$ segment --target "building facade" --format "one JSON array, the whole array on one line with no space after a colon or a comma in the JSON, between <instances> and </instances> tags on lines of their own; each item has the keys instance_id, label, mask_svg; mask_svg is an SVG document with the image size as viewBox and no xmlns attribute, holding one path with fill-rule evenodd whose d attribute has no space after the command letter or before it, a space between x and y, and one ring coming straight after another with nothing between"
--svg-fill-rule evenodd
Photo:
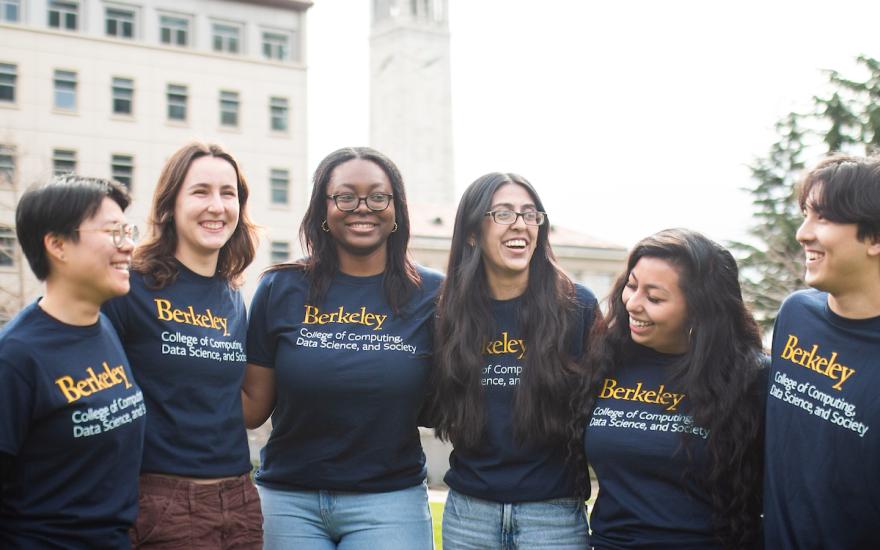
<instances>
[{"instance_id":1,"label":"building facade","mask_svg":"<svg viewBox=\"0 0 880 550\"><path fill-rule=\"evenodd\" d=\"M115 179L128 186L134 199L127 216L143 228L157 178L166 159L180 146L193 139L220 144L236 157L252 191L248 211L263 230L256 260L247 273L245 292L249 296L263 267L299 253L297 234L307 189L305 29L309 1L273 0L0 0L0 323L39 294L40 288L21 255L14 238L14 209L18 196L29 185L47 180L53 173L70 172Z\"/></svg>"}]
</instances>

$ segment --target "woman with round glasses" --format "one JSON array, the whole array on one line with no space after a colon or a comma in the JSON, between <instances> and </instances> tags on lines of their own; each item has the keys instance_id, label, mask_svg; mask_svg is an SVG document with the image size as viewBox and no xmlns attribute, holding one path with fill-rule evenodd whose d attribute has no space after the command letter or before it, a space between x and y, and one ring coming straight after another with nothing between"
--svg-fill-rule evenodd
<instances>
[{"instance_id":1,"label":"woman with round glasses","mask_svg":"<svg viewBox=\"0 0 880 550\"><path fill-rule=\"evenodd\" d=\"M243 415L240 388L245 373L247 319L239 288L243 272L255 255L256 233L246 211L249 189L234 158L218 146L192 142L176 151L165 164L156 187L149 216L151 231L145 243L135 249L130 294L107 303L104 309L116 328L144 394L148 412L140 486L140 512L130 535L134 548L262 548L262 535L259 496L248 476L251 466Z\"/></svg>"},{"instance_id":2,"label":"woman with round glasses","mask_svg":"<svg viewBox=\"0 0 880 550\"><path fill-rule=\"evenodd\" d=\"M570 393L580 375L576 361L583 353L584 339L596 310L596 299L588 289L574 283L559 269L548 240L549 230L542 203L529 181L515 174L490 173L476 180L463 195L457 211L446 280L438 304L430 416L439 437L455 445L445 480L450 488L443 519L443 544L445 549L543 548L581 550L587 548L587 522L583 498L577 499L576 472L582 461L565 455Z\"/></svg>"},{"instance_id":3,"label":"woman with round glasses","mask_svg":"<svg viewBox=\"0 0 880 550\"><path fill-rule=\"evenodd\" d=\"M727 250L696 232L672 228L641 240L630 253L625 270L609 294L609 307L604 322L597 322L591 336L590 363L595 370L575 401L576 413L571 432L572 446L585 448L601 488L591 515L590 545L596 549L650 548L655 549L729 549L756 548L760 544L763 416L767 377L758 327L742 301L736 262Z\"/></svg>"},{"instance_id":4,"label":"woman with round glasses","mask_svg":"<svg viewBox=\"0 0 880 550\"><path fill-rule=\"evenodd\" d=\"M23 309L0 331L0 549L68 548L117 549L128 547L128 531L137 514L137 473L141 458L145 420L143 399L116 334L99 307L104 301L129 292L129 274L134 228L126 225L124 212L130 200L125 188L113 182L68 174L54 177L50 183L29 189L22 195L16 210L17 238L35 276L46 284L43 297Z\"/></svg>"},{"instance_id":5,"label":"woman with round glasses","mask_svg":"<svg viewBox=\"0 0 880 550\"><path fill-rule=\"evenodd\" d=\"M316 169L311 199L299 232L310 256L293 263L274 266L262 279L251 306L248 339L248 368L243 394L247 426L256 428L272 415L273 431L261 455L262 463L256 477L263 504L265 548L419 550L432 548L432 529L425 485L425 462L416 425L426 388L432 350L431 323L441 275L415 265L406 254L410 228L402 177L394 164L383 154L368 148L345 148L329 154Z\"/></svg>"}]
</instances>

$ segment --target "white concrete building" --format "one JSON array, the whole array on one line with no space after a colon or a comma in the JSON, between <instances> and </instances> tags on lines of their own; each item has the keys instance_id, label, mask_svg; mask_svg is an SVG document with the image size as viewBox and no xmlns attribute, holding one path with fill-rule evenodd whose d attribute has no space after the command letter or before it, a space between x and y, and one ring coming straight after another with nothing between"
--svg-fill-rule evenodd
<instances>
[{"instance_id":1,"label":"white concrete building","mask_svg":"<svg viewBox=\"0 0 880 550\"><path fill-rule=\"evenodd\" d=\"M304 58L307 0L0 0L0 320L33 299L40 290L14 241L13 212L17 196L31 183L44 181L55 172L73 171L85 175L117 179L130 187L134 200L127 216L142 227L161 166L174 150L191 139L220 143L237 157L251 189L250 215L264 229L257 259L249 270L245 294L250 296L260 271L270 263L299 253L297 231L304 208L308 181L306 151L306 70Z\"/></svg>"}]
</instances>

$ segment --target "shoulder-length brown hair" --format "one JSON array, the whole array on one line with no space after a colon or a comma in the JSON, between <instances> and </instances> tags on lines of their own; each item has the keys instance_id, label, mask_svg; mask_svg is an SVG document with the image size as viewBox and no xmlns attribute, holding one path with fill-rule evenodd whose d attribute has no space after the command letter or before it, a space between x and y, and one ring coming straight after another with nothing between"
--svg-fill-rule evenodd
<instances>
[{"instance_id":1,"label":"shoulder-length brown hair","mask_svg":"<svg viewBox=\"0 0 880 550\"><path fill-rule=\"evenodd\" d=\"M133 255L133 268L137 271L148 275L149 284L155 288L163 288L176 280L178 271L175 255L178 242L175 221L173 216L177 197L190 167L196 159L207 156L223 159L231 165L236 173L238 198L240 206L238 223L231 237L220 250L216 273L234 286L240 286L243 272L254 259L257 239L256 228L249 217L246 209L249 191L246 181L234 157L218 145L192 142L177 150L166 163L160 175L154 194L148 219L149 233L145 242L136 248Z\"/></svg>"}]
</instances>

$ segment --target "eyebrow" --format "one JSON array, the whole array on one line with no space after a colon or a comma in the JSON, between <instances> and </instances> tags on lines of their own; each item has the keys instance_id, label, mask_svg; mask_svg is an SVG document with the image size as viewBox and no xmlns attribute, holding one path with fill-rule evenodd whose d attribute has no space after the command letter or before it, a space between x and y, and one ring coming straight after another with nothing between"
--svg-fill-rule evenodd
<instances>
[{"instance_id":1,"label":"eyebrow","mask_svg":"<svg viewBox=\"0 0 880 550\"><path fill-rule=\"evenodd\" d=\"M664 292L668 294L669 290L664 287L658 285L650 284L644 284L644 288L648 290L656 290ZM633 279L637 283L639 282L637 277L630 271L629 277Z\"/></svg>"},{"instance_id":2,"label":"eyebrow","mask_svg":"<svg viewBox=\"0 0 880 550\"><path fill-rule=\"evenodd\" d=\"M512 210L515 208L513 204L509 203L495 203L497 204L492 204L490 208L494 209L502 207ZM538 209L535 205L531 203L529 203L522 205L523 209L527 208Z\"/></svg>"},{"instance_id":3,"label":"eyebrow","mask_svg":"<svg viewBox=\"0 0 880 550\"><path fill-rule=\"evenodd\" d=\"M347 183L343 182L336 185L339 187L344 187L354 191L357 184L353 183ZM370 190L374 189L378 187L381 187L385 184L382 182L374 182L367 184Z\"/></svg>"}]
</instances>

